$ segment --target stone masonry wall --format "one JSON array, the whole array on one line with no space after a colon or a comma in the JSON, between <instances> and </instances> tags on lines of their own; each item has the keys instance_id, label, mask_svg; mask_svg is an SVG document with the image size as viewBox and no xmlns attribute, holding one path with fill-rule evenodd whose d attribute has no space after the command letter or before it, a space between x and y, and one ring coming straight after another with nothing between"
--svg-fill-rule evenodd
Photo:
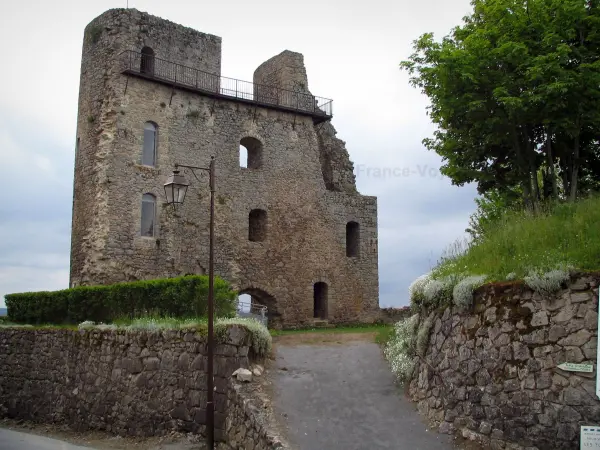
<instances>
[{"instance_id":1,"label":"stone masonry wall","mask_svg":"<svg viewBox=\"0 0 600 450\"><path fill-rule=\"evenodd\" d=\"M378 317L378 281L377 198L360 195L355 189L351 163L346 150L330 125L314 124L310 117L177 89L155 81L122 74L115 60L122 50L141 49L142 44L153 48L157 56L189 65L193 55L217 68L217 49L220 39L131 10L111 10L93 21L87 28L100 24L103 30L95 43L86 39L83 52L78 131L81 146L76 156L72 238L71 285L87 285L205 273L208 267L209 205L208 180L185 173L191 184L184 204L176 214L164 202L163 184L176 163L206 167L212 155L216 157L215 247L215 272L242 292L250 292L282 326L312 325L314 283L327 282L327 318L331 323L371 321ZM279 64L284 78L307 78L300 53L284 52L267 65L275 73ZM244 137L256 138L262 145L262 167L256 168L239 167L239 144ZM141 165L144 123L150 121L157 125L157 164L153 167ZM141 198L148 192L158 199L154 237L141 236ZM267 212L266 240L258 242L248 240L249 216L252 209L263 209ZM352 220L360 224L359 257L346 257L346 224ZM323 172L321 160L326 152L332 164L331 176ZM170 40L157 40L163 29L170 32ZM192 56L188 47L191 41L197 42ZM327 184L338 186L332 191Z\"/></svg>"},{"instance_id":2,"label":"stone masonry wall","mask_svg":"<svg viewBox=\"0 0 600 450\"><path fill-rule=\"evenodd\" d=\"M0 332L0 416L50 423L65 424L76 430L97 429L120 435L149 436L165 434L172 430L184 432L203 433L205 425L206 381L206 338L192 331L169 330L152 332L119 330L113 331L88 330L84 331L16 328L2 328ZM224 439L231 427L252 426L252 417L241 418L237 411L241 397L231 394L230 376L236 368L249 366L249 333L243 328L232 325L216 347L215 365L215 438ZM235 412L227 419L228 409Z\"/></svg>"},{"instance_id":3,"label":"stone masonry wall","mask_svg":"<svg viewBox=\"0 0 600 450\"><path fill-rule=\"evenodd\" d=\"M303 54L286 50L279 54L262 63L255 71L253 77L253 83L266 86L274 86L280 88L309 94L307 74L305 68Z\"/></svg>"},{"instance_id":4,"label":"stone masonry wall","mask_svg":"<svg viewBox=\"0 0 600 450\"><path fill-rule=\"evenodd\" d=\"M226 440L217 449L222 450L280 450L289 449L290 445L278 435L272 409L258 398L252 390L252 384L246 385L233 381L228 393L228 416L226 422Z\"/></svg>"},{"instance_id":5,"label":"stone masonry wall","mask_svg":"<svg viewBox=\"0 0 600 450\"><path fill-rule=\"evenodd\" d=\"M164 59L213 74L220 75L221 57L221 38L203 33L133 9L112 9L99 16L86 26L83 39L76 143L71 254L71 286L84 283L79 274L83 274L99 283L103 269L96 263L107 258L105 241L110 232L110 209L107 190L112 177L112 170L107 161L112 153L112 143L117 132L114 126L120 104L117 100L124 91L124 85L114 82L120 73L120 56L123 51L133 50L139 52L147 45L154 50L156 58Z\"/></svg>"},{"instance_id":6,"label":"stone masonry wall","mask_svg":"<svg viewBox=\"0 0 600 450\"><path fill-rule=\"evenodd\" d=\"M408 318L413 315L413 312L409 306L403 307L396 307L380 308L380 322L391 325Z\"/></svg>"},{"instance_id":7,"label":"stone masonry wall","mask_svg":"<svg viewBox=\"0 0 600 450\"><path fill-rule=\"evenodd\" d=\"M440 432L461 433L466 437L479 441L485 448L578 449L580 425L600 425L600 400L596 395L598 296L599 275L581 275L574 278L560 291L550 296L542 296L520 283L491 284L476 290L474 308L467 313L451 308L431 313L432 327L425 358L416 358L417 365L408 389L410 395L418 404L419 411L429 419L440 424ZM564 362L594 364L594 373L566 372L557 367Z\"/></svg>"}]
</instances>

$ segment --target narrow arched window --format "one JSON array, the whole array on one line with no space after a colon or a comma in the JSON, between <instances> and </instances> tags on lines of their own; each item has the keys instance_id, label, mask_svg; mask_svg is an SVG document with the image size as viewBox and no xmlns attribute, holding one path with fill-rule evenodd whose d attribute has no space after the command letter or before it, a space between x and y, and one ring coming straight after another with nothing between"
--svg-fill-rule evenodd
<instances>
[{"instance_id":1,"label":"narrow arched window","mask_svg":"<svg viewBox=\"0 0 600 450\"><path fill-rule=\"evenodd\" d=\"M351 221L347 223L346 228L346 253L347 257L359 257L360 237L359 223Z\"/></svg>"},{"instance_id":2,"label":"narrow arched window","mask_svg":"<svg viewBox=\"0 0 600 450\"><path fill-rule=\"evenodd\" d=\"M157 127L154 123L150 122L146 122L144 125L143 146L142 155L142 165L154 166L156 161L156 151L157 131Z\"/></svg>"},{"instance_id":3,"label":"narrow arched window","mask_svg":"<svg viewBox=\"0 0 600 450\"><path fill-rule=\"evenodd\" d=\"M239 149L239 159L240 167L243 168L247 168L248 152L247 148L244 146L240 144Z\"/></svg>"},{"instance_id":4,"label":"narrow arched window","mask_svg":"<svg viewBox=\"0 0 600 450\"><path fill-rule=\"evenodd\" d=\"M240 167L252 169L257 169L261 167L263 162L262 157L262 143L258 139L251 137L246 137L240 140Z\"/></svg>"},{"instance_id":5,"label":"narrow arched window","mask_svg":"<svg viewBox=\"0 0 600 450\"><path fill-rule=\"evenodd\" d=\"M249 217L249 240L257 242L265 240L267 232L267 215L266 211L259 209L255 209L250 212Z\"/></svg>"},{"instance_id":6,"label":"narrow arched window","mask_svg":"<svg viewBox=\"0 0 600 450\"><path fill-rule=\"evenodd\" d=\"M142 197L141 220L141 235L148 237L154 237L155 235L156 204L156 197L152 194L144 194Z\"/></svg>"},{"instance_id":7,"label":"narrow arched window","mask_svg":"<svg viewBox=\"0 0 600 450\"><path fill-rule=\"evenodd\" d=\"M154 72L154 51L149 47L144 47L141 51L141 59L140 72L146 74L152 75Z\"/></svg>"}]
</instances>

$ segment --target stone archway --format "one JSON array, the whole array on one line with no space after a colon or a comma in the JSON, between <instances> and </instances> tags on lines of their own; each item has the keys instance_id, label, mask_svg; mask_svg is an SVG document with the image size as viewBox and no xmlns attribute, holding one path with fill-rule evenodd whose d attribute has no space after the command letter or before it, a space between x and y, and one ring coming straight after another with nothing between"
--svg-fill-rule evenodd
<instances>
[{"instance_id":1,"label":"stone archway","mask_svg":"<svg viewBox=\"0 0 600 450\"><path fill-rule=\"evenodd\" d=\"M245 294L250 295L252 304L262 305L267 307L268 328L274 328L279 329L282 325L282 320L281 313L278 311L276 298L262 289L251 287L250 287L239 290L239 295L243 295Z\"/></svg>"}]
</instances>

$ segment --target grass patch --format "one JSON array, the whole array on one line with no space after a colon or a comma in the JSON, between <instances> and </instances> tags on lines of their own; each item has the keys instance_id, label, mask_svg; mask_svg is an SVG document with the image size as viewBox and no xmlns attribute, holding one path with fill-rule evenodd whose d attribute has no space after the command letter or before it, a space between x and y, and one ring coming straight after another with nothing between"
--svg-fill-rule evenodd
<instances>
[{"instance_id":1,"label":"grass patch","mask_svg":"<svg viewBox=\"0 0 600 450\"><path fill-rule=\"evenodd\" d=\"M447 250L436 267L426 276L416 280L409 288L412 306L432 308L452 302L458 306L468 307L472 299L472 291L482 284L488 282L523 279L530 288L546 294L558 288L567 279L571 270L590 271L600 270L600 196L583 199L575 203L557 203L547 206L536 214L526 211L509 211L496 222L487 227L483 238L475 242L458 242Z\"/></svg>"},{"instance_id":2,"label":"grass patch","mask_svg":"<svg viewBox=\"0 0 600 450\"><path fill-rule=\"evenodd\" d=\"M393 326L389 325L376 324L374 325L361 324L359 325L347 325L336 327L325 327L321 328L317 327L285 330L268 330L273 337L279 336L317 333L332 334L341 333L339 334L356 333L377 333L375 339L376 343L383 343L388 341L391 332L393 334Z\"/></svg>"},{"instance_id":3,"label":"grass patch","mask_svg":"<svg viewBox=\"0 0 600 450\"><path fill-rule=\"evenodd\" d=\"M386 325L379 330L375 338L375 342L381 346L384 347L394 338L395 334L395 330L394 326L390 325Z\"/></svg>"},{"instance_id":4,"label":"grass patch","mask_svg":"<svg viewBox=\"0 0 600 450\"><path fill-rule=\"evenodd\" d=\"M480 242L475 243L443 260L439 266L434 269L433 274L435 279L454 274L487 275L492 280L505 280L509 274L522 279L533 270L548 272L560 266L569 265L580 270L598 270L600 266L600 197L592 197L573 203L554 204L541 213L535 214L527 212L509 212L486 232L486 237Z\"/></svg>"}]
</instances>

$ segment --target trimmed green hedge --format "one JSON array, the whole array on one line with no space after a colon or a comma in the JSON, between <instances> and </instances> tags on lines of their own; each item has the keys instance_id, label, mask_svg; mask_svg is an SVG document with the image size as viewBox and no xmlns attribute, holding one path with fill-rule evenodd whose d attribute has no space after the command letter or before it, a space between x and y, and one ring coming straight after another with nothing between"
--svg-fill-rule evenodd
<instances>
[{"instance_id":1,"label":"trimmed green hedge","mask_svg":"<svg viewBox=\"0 0 600 450\"><path fill-rule=\"evenodd\" d=\"M153 314L158 316L187 317L201 317L207 315L208 295L208 276L193 276L132 282L101 286L84 286L52 292L36 292L7 294L5 298L10 320L18 323L41 324L77 324L86 320L107 323L120 318L134 318L144 315ZM237 293L231 289L229 283L219 277L215 277L214 285L215 299L215 315L221 317L235 317Z\"/></svg>"}]
</instances>

